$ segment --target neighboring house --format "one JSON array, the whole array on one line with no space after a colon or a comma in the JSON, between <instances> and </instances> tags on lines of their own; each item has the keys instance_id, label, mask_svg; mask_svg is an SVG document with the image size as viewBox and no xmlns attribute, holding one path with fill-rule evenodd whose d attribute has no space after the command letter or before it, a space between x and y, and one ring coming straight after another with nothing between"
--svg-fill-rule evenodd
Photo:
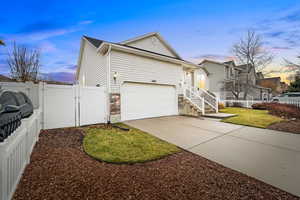
<instances>
[{"instance_id":1,"label":"neighboring house","mask_svg":"<svg viewBox=\"0 0 300 200\"><path fill-rule=\"evenodd\" d=\"M12 79L3 75L0 75L0 82L13 82L16 81Z\"/></svg>"},{"instance_id":2,"label":"neighboring house","mask_svg":"<svg viewBox=\"0 0 300 200\"><path fill-rule=\"evenodd\" d=\"M183 114L188 111L193 114L202 112L203 110L194 100L190 99L189 104L183 100L183 94L189 87L201 87L204 89L210 87L206 84L207 76L207 72L197 65L184 60L179 55L158 33L150 33L135 38L118 43L109 42L85 36L82 37L76 79L80 85L87 86L97 86L106 88L109 107L107 113L108 120L115 121L121 121L153 117ZM198 90L206 94L205 90L197 89Z\"/></svg>"},{"instance_id":3,"label":"neighboring house","mask_svg":"<svg viewBox=\"0 0 300 200\"><path fill-rule=\"evenodd\" d=\"M284 82L281 82L281 87L282 93L284 93L288 91L289 87L289 85Z\"/></svg>"},{"instance_id":4,"label":"neighboring house","mask_svg":"<svg viewBox=\"0 0 300 200\"><path fill-rule=\"evenodd\" d=\"M286 87L282 84L280 77L270 77L272 78L267 78L261 79L257 81L257 84L263 87L269 88L272 89L272 95L275 96L284 92L285 89L282 87Z\"/></svg>"},{"instance_id":5,"label":"neighboring house","mask_svg":"<svg viewBox=\"0 0 300 200\"><path fill-rule=\"evenodd\" d=\"M257 72L256 75L257 73L257 78L260 79L264 79L264 76L262 72Z\"/></svg>"},{"instance_id":6,"label":"neighboring house","mask_svg":"<svg viewBox=\"0 0 300 200\"><path fill-rule=\"evenodd\" d=\"M208 82L209 88L207 88L209 91L214 93L218 98L223 99L234 99L236 98L226 85L234 84L238 83L242 85L247 85L250 86L247 95L247 99L264 99L269 98L269 94L270 90L267 88L262 87L256 84L257 80L264 75L260 74L257 75L254 68L250 68L251 70L249 73L247 70L247 65L237 65L232 61L224 62L220 62L209 60L203 60L199 65L206 70L209 75L208 78ZM243 98L244 86L240 87L239 99ZM247 84L247 74L250 80Z\"/></svg>"},{"instance_id":7,"label":"neighboring house","mask_svg":"<svg viewBox=\"0 0 300 200\"><path fill-rule=\"evenodd\" d=\"M44 82L48 84L63 85L73 85L73 84L65 82L58 81L54 81L40 80L36 80L38 81L34 81L34 83ZM0 75L0 82L21 82L16 80L14 79L12 79L3 75Z\"/></svg>"}]
</instances>

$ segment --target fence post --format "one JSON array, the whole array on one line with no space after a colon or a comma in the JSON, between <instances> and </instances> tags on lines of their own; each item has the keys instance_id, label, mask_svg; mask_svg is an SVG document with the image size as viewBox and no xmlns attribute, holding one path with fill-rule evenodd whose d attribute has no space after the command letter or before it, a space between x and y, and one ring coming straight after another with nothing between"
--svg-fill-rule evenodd
<instances>
[{"instance_id":1,"label":"fence post","mask_svg":"<svg viewBox=\"0 0 300 200\"><path fill-rule=\"evenodd\" d=\"M7 197L7 187L7 171L6 165L7 167L7 159L4 151L5 149L4 147L3 150L1 145L0 147L0 156L1 160L0 165L0 169L3 169L1 170L0 171L0 198L1 200L5 200Z\"/></svg>"},{"instance_id":2,"label":"fence post","mask_svg":"<svg viewBox=\"0 0 300 200\"><path fill-rule=\"evenodd\" d=\"M205 115L205 105L204 98L202 98L202 115Z\"/></svg>"},{"instance_id":3,"label":"fence post","mask_svg":"<svg viewBox=\"0 0 300 200\"><path fill-rule=\"evenodd\" d=\"M80 126L80 101L81 89L82 89L80 85L79 84L75 84L77 85L74 85L74 88L75 92L74 90L75 106L75 124L76 128L78 126Z\"/></svg>"},{"instance_id":4,"label":"fence post","mask_svg":"<svg viewBox=\"0 0 300 200\"><path fill-rule=\"evenodd\" d=\"M39 99L39 108L41 111L41 119L40 121L41 125L41 129L44 129L45 127L45 94L46 86L47 86L45 82L39 82L38 90L39 92L38 91Z\"/></svg>"},{"instance_id":5,"label":"fence post","mask_svg":"<svg viewBox=\"0 0 300 200\"><path fill-rule=\"evenodd\" d=\"M218 111L219 99L220 98L216 97L216 113L218 113Z\"/></svg>"}]
</instances>

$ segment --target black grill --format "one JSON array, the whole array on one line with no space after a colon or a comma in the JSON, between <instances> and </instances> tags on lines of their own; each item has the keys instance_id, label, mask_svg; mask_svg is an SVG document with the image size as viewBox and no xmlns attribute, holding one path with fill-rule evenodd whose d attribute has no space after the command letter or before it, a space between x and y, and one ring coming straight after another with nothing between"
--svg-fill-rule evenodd
<instances>
[{"instance_id":1,"label":"black grill","mask_svg":"<svg viewBox=\"0 0 300 200\"><path fill-rule=\"evenodd\" d=\"M31 101L24 93L5 90L5 91L1 90L3 91L0 91L0 142L2 142L16 130L21 124L21 119L24 118L31 116L33 112L33 106Z\"/></svg>"}]
</instances>

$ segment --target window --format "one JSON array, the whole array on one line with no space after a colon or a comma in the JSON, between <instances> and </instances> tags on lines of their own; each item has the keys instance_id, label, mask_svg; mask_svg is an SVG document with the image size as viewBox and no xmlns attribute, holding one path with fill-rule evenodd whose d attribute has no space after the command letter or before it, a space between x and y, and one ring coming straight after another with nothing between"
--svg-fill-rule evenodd
<instances>
[{"instance_id":1,"label":"window","mask_svg":"<svg viewBox=\"0 0 300 200\"><path fill-rule=\"evenodd\" d=\"M230 76L233 77L234 73L233 75L233 70L230 66Z\"/></svg>"},{"instance_id":2,"label":"window","mask_svg":"<svg viewBox=\"0 0 300 200\"><path fill-rule=\"evenodd\" d=\"M229 79L230 77L230 73L228 65L227 67L226 65L225 70L226 78Z\"/></svg>"},{"instance_id":3,"label":"window","mask_svg":"<svg viewBox=\"0 0 300 200\"><path fill-rule=\"evenodd\" d=\"M200 88L205 89L205 76L202 74L197 74L196 78L197 78L196 82L197 80L196 87Z\"/></svg>"}]
</instances>

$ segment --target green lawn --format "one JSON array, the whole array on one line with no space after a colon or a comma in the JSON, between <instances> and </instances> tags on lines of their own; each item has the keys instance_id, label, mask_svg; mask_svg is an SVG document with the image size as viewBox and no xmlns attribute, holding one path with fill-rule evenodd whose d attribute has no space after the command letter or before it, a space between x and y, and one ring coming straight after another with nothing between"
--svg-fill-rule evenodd
<instances>
[{"instance_id":1,"label":"green lawn","mask_svg":"<svg viewBox=\"0 0 300 200\"><path fill-rule=\"evenodd\" d=\"M94 158L104 161L112 163L133 163L142 162L159 159L163 157L181 151L178 147L174 145L161 140L147 133L137 129L127 126L123 124L116 124L119 126L130 128L130 131L123 131L117 128L108 129L100 128L86 128L85 130L87 133L83 141L83 145L85 152Z\"/></svg>"},{"instance_id":2,"label":"green lawn","mask_svg":"<svg viewBox=\"0 0 300 200\"><path fill-rule=\"evenodd\" d=\"M267 110L258 110L242 108L230 107L226 107L228 108L222 109L221 108L220 112L235 114L237 114L237 116L228 118L222 120L222 122L226 122L235 124L252 126L261 128L265 128L270 125L284 120L280 118L269 114Z\"/></svg>"}]
</instances>

